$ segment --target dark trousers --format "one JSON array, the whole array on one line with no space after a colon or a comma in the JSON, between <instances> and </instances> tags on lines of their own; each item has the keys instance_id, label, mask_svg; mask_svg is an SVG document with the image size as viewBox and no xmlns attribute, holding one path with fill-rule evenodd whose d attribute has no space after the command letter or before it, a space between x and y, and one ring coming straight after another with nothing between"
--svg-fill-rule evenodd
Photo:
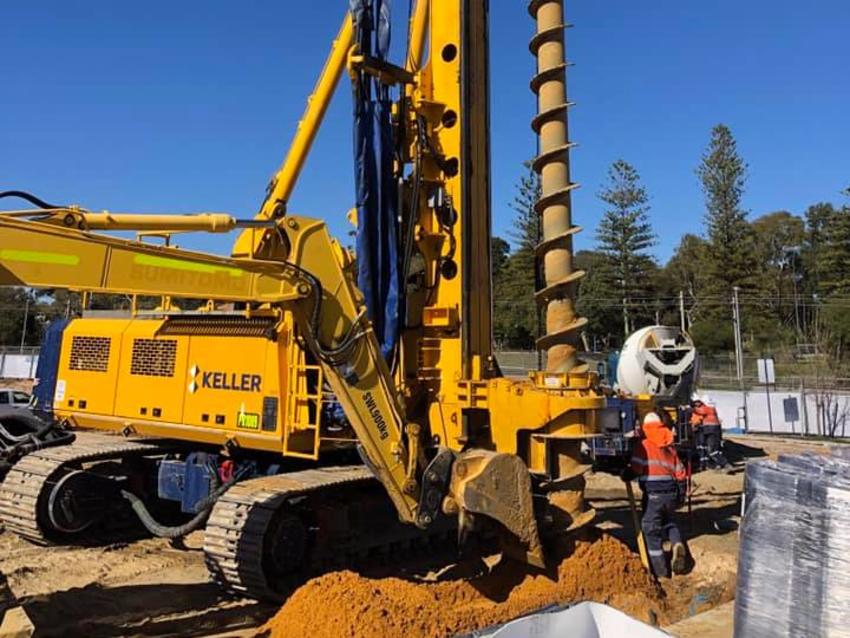
<instances>
[{"instance_id":1,"label":"dark trousers","mask_svg":"<svg viewBox=\"0 0 850 638\"><path fill-rule=\"evenodd\" d=\"M675 512L680 502L678 492L674 488L670 491L658 492L644 492L643 501L643 516L641 524L652 569L657 577L668 577L670 573L667 560L662 547L663 542L667 540L674 544L683 542L680 531L676 525L674 519Z\"/></svg>"},{"instance_id":2,"label":"dark trousers","mask_svg":"<svg viewBox=\"0 0 850 638\"><path fill-rule=\"evenodd\" d=\"M719 425L701 425L696 429L697 448L700 458L700 465L701 469L708 469L712 468L719 469L727 467L729 464L722 451L722 427Z\"/></svg>"}]
</instances>

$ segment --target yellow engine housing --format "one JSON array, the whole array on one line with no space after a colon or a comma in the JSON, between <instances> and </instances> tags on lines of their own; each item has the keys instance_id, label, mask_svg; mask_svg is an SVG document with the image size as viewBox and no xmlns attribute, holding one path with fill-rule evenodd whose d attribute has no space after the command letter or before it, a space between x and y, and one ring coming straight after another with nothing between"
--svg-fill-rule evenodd
<instances>
[{"instance_id":1,"label":"yellow engine housing","mask_svg":"<svg viewBox=\"0 0 850 638\"><path fill-rule=\"evenodd\" d=\"M317 459L323 442L321 428L323 376L319 366L308 363L304 351L295 343L292 317L286 313L281 321L273 317L218 316L214 317L76 319L64 331L54 399L54 414L82 428L118 431L229 447L247 448L302 458ZM333 445L355 440L352 432L332 436Z\"/></svg>"}]
</instances>

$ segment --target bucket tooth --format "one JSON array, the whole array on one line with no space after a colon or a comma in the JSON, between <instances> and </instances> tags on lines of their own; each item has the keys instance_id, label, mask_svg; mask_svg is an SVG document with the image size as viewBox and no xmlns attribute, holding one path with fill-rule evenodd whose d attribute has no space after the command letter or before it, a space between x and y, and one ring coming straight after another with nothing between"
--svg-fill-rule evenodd
<instances>
[{"instance_id":1,"label":"bucket tooth","mask_svg":"<svg viewBox=\"0 0 850 638\"><path fill-rule=\"evenodd\" d=\"M450 488L450 494L459 507L461 534L471 516L483 516L500 524L504 532L501 536L503 555L542 568L546 565L534 511L530 473L520 456L483 450L470 450L460 455L453 465Z\"/></svg>"}]
</instances>

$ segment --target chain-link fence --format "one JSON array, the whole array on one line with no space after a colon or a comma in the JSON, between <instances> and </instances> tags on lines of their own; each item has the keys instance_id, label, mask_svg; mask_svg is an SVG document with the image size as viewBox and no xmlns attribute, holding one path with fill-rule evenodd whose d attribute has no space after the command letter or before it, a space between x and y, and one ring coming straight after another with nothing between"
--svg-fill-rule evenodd
<instances>
[{"instance_id":1,"label":"chain-link fence","mask_svg":"<svg viewBox=\"0 0 850 638\"><path fill-rule=\"evenodd\" d=\"M739 381L734 352L700 356L699 388L715 404L725 428L751 432L819 436L829 438L844 438L850 435L850 374L841 375L841 366L823 356L810 353L802 355L787 354L756 356L746 355L743 360L743 377ZM535 351L503 351L496 353L502 371L506 376L523 377L531 370L545 367L545 354L539 358ZM582 358L603 375L607 375L608 353L582 353ZM759 381L759 359L770 358L774 360L775 382L767 385Z\"/></svg>"},{"instance_id":2,"label":"chain-link fence","mask_svg":"<svg viewBox=\"0 0 850 638\"><path fill-rule=\"evenodd\" d=\"M771 386L778 391L795 390L802 388L850 392L850 370L824 356L813 354L798 356L786 353L781 354L747 355L743 357L743 375L741 380L738 379L734 353L724 353L700 356L700 373L701 385L719 389L741 389L750 390L762 387L759 377L759 360L770 359L774 361L775 381Z\"/></svg>"}]
</instances>

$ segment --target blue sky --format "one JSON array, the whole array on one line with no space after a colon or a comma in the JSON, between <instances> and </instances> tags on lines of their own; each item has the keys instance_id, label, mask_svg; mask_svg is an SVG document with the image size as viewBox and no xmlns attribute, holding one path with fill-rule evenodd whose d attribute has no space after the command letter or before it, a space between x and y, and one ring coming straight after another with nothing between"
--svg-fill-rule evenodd
<instances>
[{"instance_id":1,"label":"blue sky","mask_svg":"<svg viewBox=\"0 0 850 638\"><path fill-rule=\"evenodd\" d=\"M0 22L0 68L4 82L0 102L0 189L27 189L51 201L109 210L167 212L223 210L245 218L257 211L267 180L280 163L346 7L345 0L127 2L46 0L5 4ZM850 7L847 1L715 0L711 2L586 0L568 2L570 56L576 64L570 76L573 138L580 144L573 157L574 178L583 185L574 198L575 221L586 229L577 242L588 248L603 207L595 197L610 162L621 157L637 166L652 197L652 221L660 238L656 256L667 259L682 233L702 231L702 199L694 172L712 125L721 121L732 127L751 172L744 204L754 215L780 209L799 212L819 200L841 201L840 190L850 185L850 48L847 41ZM491 0L494 226L504 236L512 221L508 205L523 161L534 153L535 141L528 124L536 106L527 86L534 64L526 46L534 27L522 0ZM327 219L337 236L348 231L344 216L352 201L350 96L345 78L290 205L291 211ZM180 240L186 246L227 252L231 240L218 236ZM408 2L396 0L397 21L402 26ZM395 45L403 44L404 30L396 29Z\"/></svg>"}]
</instances>

